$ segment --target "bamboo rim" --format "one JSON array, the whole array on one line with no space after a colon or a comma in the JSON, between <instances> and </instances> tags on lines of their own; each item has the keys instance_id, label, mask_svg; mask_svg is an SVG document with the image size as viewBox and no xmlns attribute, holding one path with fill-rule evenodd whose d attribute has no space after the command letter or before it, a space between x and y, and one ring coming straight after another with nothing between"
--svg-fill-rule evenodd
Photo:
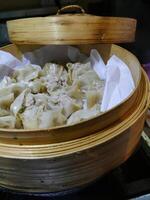
<instances>
[{"instance_id":1,"label":"bamboo rim","mask_svg":"<svg viewBox=\"0 0 150 200\"><path fill-rule=\"evenodd\" d=\"M148 99L149 93L149 84L148 79L143 69L142 72L144 79L143 86L141 86L145 88L140 90L142 99L136 110L126 119L118 125L113 127L109 129L95 133L85 137L70 141L66 142L59 143L46 145L32 145L34 146L28 145L21 146L17 145L9 145L0 143L0 157L10 158L21 159L37 159L54 158L64 156L70 154L79 152L85 150L90 149L98 145L100 145L108 141L113 139L118 136L124 131L134 124L146 111L148 108L149 103L147 99Z\"/></svg>"},{"instance_id":2,"label":"bamboo rim","mask_svg":"<svg viewBox=\"0 0 150 200\"><path fill-rule=\"evenodd\" d=\"M89 121L90 120L95 119L99 117L109 113L114 110L119 106L128 101L132 96L136 90L138 90L139 85L141 80L141 68L137 70L139 70L139 75L136 85L134 89L128 97L123 100L123 101L107 111L103 113L96 116L97 117L92 117L90 118L77 123L78 124L68 125L64 125L51 128L36 129L15 129L17 128L12 129L0 128L0 132L5 132L18 133L22 134L20 133L31 133L33 131L37 133L43 131L43 135L44 133L44 131L51 131L63 128L67 128L75 126L80 124L82 125L84 123ZM130 53L131 56L135 58L137 63L138 63L140 67L141 66L135 55L128 51L117 45L113 45L112 49L113 48L117 48L121 50L125 50L123 51ZM11 48L13 45L12 44L7 46L9 48ZM5 47L0 48L3 50L5 50Z\"/></svg>"}]
</instances>

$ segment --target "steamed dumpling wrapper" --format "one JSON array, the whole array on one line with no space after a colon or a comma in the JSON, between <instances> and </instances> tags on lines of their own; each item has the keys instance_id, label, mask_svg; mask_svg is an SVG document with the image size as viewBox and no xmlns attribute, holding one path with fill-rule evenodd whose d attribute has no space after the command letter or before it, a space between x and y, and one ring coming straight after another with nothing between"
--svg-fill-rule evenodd
<instances>
[{"instance_id":1,"label":"steamed dumpling wrapper","mask_svg":"<svg viewBox=\"0 0 150 200\"><path fill-rule=\"evenodd\" d=\"M2 116L4 117L0 117L0 127L3 128L15 128L16 118L13 116Z\"/></svg>"},{"instance_id":2,"label":"steamed dumpling wrapper","mask_svg":"<svg viewBox=\"0 0 150 200\"><path fill-rule=\"evenodd\" d=\"M87 89L90 87L92 87L93 83L95 82L99 82L100 84L100 80L96 73L91 70L92 71L84 72L86 73L78 77L78 79L80 82L82 88Z\"/></svg>"},{"instance_id":3,"label":"steamed dumpling wrapper","mask_svg":"<svg viewBox=\"0 0 150 200\"><path fill-rule=\"evenodd\" d=\"M54 63L48 63L46 64L45 65L43 68L42 72L40 74L41 76L45 76L49 75L53 77L57 77L57 79L60 75L62 71L62 67L59 67L61 66Z\"/></svg>"},{"instance_id":4,"label":"steamed dumpling wrapper","mask_svg":"<svg viewBox=\"0 0 150 200\"><path fill-rule=\"evenodd\" d=\"M35 105L39 106L42 105L47 106L49 97L47 94L38 93L40 94L35 94L34 97Z\"/></svg>"},{"instance_id":5,"label":"steamed dumpling wrapper","mask_svg":"<svg viewBox=\"0 0 150 200\"><path fill-rule=\"evenodd\" d=\"M77 123L84 120L88 119L92 117L94 117L99 114L100 114L100 109L99 105L95 105L95 106L89 109L85 109L79 110L75 112L71 115L67 121L67 125L69 125Z\"/></svg>"},{"instance_id":6,"label":"steamed dumpling wrapper","mask_svg":"<svg viewBox=\"0 0 150 200\"><path fill-rule=\"evenodd\" d=\"M67 65L68 71L69 69L70 76L72 80L78 79L78 77L82 75L88 71L92 69L91 66L90 62L84 64L82 63L73 63L75 64L71 63L68 63Z\"/></svg>"},{"instance_id":7,"label":"steamed dumpling wrapper","mask_svg":"<svg viewBox=\"0 0 150 200\"><path fill-rule=\"evenodd\" d=\"M33 65L30 64L26 65L22 68L19 68L15 69L15 71L13 75L14 78L18 81L23 81L27 82L34 79L38 77L40 70L41 72L41 67L37 65Z\"/></svg>"},{"instance_id":8,"label":"steamed dumpling wrapper","mask_svg":"<svg viewBox=\"0 0 150 200\"><path fill-rule=\"evenodd\" d=\"M25 101L24 103L25 107L29 107L33 105L37 106L41 106L42 105L43 107L47 107L49 98L50 98L47 94L41 93L36 94L28 93L27 95L26 93Z\"/></svg>"},{"instance_id":9,"label":"steamed dumpling wrapper","mask_svg":"<svg viewBox=\"0 0 150 200\"><path fill-rule=\"evenodd\" d=\"M31 81L28 83L28 87L32 90L30 91L35 94L37 93L44 92L46 91L46 85L41 81L43 80L37 79L33 80L35 81Z\"/></svg>"},{"instance_id":10,"label":"steamed dumpling wrapper","mask_svg":"<svg viewBox=\"0 0 150 200\"><path fill-rule=\"evenodd\" d=\"M0 89L0 97L8 97L2 101L0 100L2 106L4 101L8 107L0 107L3 112L1 117L5 117L12 115L16 118L13 126L17 128L32 129L45 128L49 128L66 124L76 123L83 120L96 115L100 113L100 109L101 97L103 93L104 81L102 82L94 71L91 67L90 63L69 63L65 66L69 69L67 71L63 66L52 63L47 63L42 70L39 66L29 64L22 68L16 68L12 78L6 76L1 84L2 86ZM13 96L13 100L9 102L5 100ZM9 113L6 113L8 109Z\"/></svg>"},{"instance_id":11,"label":"steamed dumpling wrapper","mask_svg":"<svg viewBox=\"0 0 150 200\"><path fill-rule=\"evenodd\" d=\"M66 118L60 111L56 111L48 110L49 111L42 112L41 116L40 114L39 123L39 128L49 128L65 124L66 120Z\"/></svg>"},{"instance_id":12,"label":"steamed dumpling wrapper","mask_svg":"<svg viewBox=\"0 0 150 200\"><path fill-rule=\"evenodd\" d=\"M101 98L102 100L102 97L100 93L100 91L96 90L88 90L86 93L87 104L87 108L92 108L94 105L99 103L100 101Z\"/></svg>"},{"instance_id":13,"label":"steamed dumpling wrapper","mask_svg":"<svg viewBox=\"0 0 150 200\"><path fill-rule=\"evenodd\" d=\"M6 116L10 115L10 111L8 109L0 108L0 117Z\"/></svg>"},{"instance_id":14,"label":"steamed dumpling wrapper","mask_svg":"<svg viewBox=\"0 0 150 200\"><path fill-rule=\"evenodd\" d=\"M18 96L24 89L28 87L27 84L23 83L13 83L5 87L1 88L0 89L0 97L3 96L11 94L9 93L14 93L15 96Z\"/></svg>"},{"instance_id":15,"label":"steamed dumpling wrapper","mask_svg":"<svg viewBox=\"0 0 150 200\"><path fill-rule=\"evenodd\" d=\"M4 77L0 83L0 88L4 88L10 85L12 85L10 84L17 82L13 79L12 79L8 76L4 76Z\"/></svg>"},{"instance_id":16,"label":"steamed dumpling wrapper","mask_svg":"<svg viewBox=\"0 0 150 200\"><path fill-rule=\"evenodd\" d=\"M12 93L2 96L0 96L0 107L5 108L9 108L11 104L14 100L14 94Z\"/></svg>"},{"instance_id":17,"label":"steamed dumpling wrapper","mask_svg":"<svg viewBox=\"0 0 150 200\"><path fill-rule=\"evenodd\" d=\"M26 129L35 129L39 128L39 118L43 111L43 106L32 106L28 108L21 114L20 113L20 117L22 121L23 127Z\"/></svg>"},{"instance_id":18,"label":"steamed dumpling wrapper","mask_svg":"<svg viewBox=\"0 0 150 200\"><path fill-rule=\"evenodd\" d=\"M25 96L25 95L29 92L31 91L29 89L25 89L15 100L11 105L10 108L11 112L16 116L18 113L23 107Z\"/></svg>"},{"instance_id":19,"label":"steamed dumpling wrapper","mask_svg":"<svg viewBox=\"0 0 150 200\"><path fill-rule=\"evenodd\" d=\"M65 95L61 97L61 101L60 104L63 109L63 112L66 117L68 117L74 112L82 108L82 104L78 102L66 95Z\"/></svg>"},{"instance_id":20,"label":"steamed dumpling wrapper","mask_svg":"<svg viewBox=\"0 0 150 200\"><path fill-rule=\"evenodd\" d=\"M102 87L104 87L104 81L99 78L97 74L92 68L90 63L80 64L82 63L77 63L73 64L69 63L69 69L73 70L72 71L71 73L73 85L76 84L80 85L80 87L83 91L85 90L92 89L90 90L94 89L98 89Z\"/></svg>"},{"instance_id":21,"label":"steamed dumpling wrapper","mask_svg":"<svg viewBox=\"0 0 150 200\"><path fill-rule=\"evenodd\" d=\"M34 94L33 94L29 92L29 93L26 94L24 101L24 105L25 107L29 107L35 104Z\"/></svg>"},{"instance_id":22,"label":"steamed dumpling wrapper","mask_svg":"<svg viewBox=\"0 0 150 200\"><path fill-rule=\"evenodd\" d=\"M64 69L59 71L58 72L57 74L53 73L55 74L48 74L46 77L42 78L41 76L41 80L42 80L44 85L46 86L47 90L47 91L51 96L51 93L54 91L61 90L63 89L64 91L67 86L68 88L68 75L66 70Z\"/></svg>"},{"instance_id":23,"label":"steamed dumpling wrapper","mask_svg":"<svg viewBox=\"0 0 150 200\"><path fill-rule=\"evenodd\" d=\"M65 124L66 120L66 118L60 111L44 110L43 106L31 106L31 107L26 109L21 115L21 117L23 125L24 128L29 129L47 128L50 128L56 126Z\"/></svg>"},{"instance_id":24,"label":"steamed dumpling wrapper","mask_svg":"<svg viewBox=\"0 0 150 200\"><path fill-rule=\"evenodd\" d=\"M68 96L73 97L71 98L81 99L83 95L81 90L81 86L80 86L79 82L74 82L74 84L69 87L68 86L68 91L67 92Z\"/></svg>"},{"instance_id":25,"label":"steamed dumpling wrapper","mask_svg":"<svg viewBox=\"0 0 150 200\"><path fill-rule=\"evenodd\" d=\"M65 70L63 66L55 64L56 63L47 63L44 67L40 73L40 75L41 79L50 84L51 83L55 82L54 81L58 82L59 81L62 86L66 84L68 79L68 74L66 70Z\"/></svg>"}]
</instances>

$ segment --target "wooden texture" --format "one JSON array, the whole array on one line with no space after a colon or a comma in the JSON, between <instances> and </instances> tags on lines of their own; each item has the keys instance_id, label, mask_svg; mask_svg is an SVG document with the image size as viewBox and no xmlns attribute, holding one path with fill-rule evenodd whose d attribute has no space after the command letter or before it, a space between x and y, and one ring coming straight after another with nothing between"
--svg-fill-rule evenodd
<instances>
[{"instance_id":1,"label":"wooden texture","mask_svg":"<svg viewBox=\"0 0 150 200\"><path fill-rule=\"evenodd\" d=\"M68 126L59 127L50 129L28 130L20 129L0 129L0 139L3 143L14 144L20 144L18 145L27 144L35 144L33 145L46 144L55 143L68 141L74 139L80 138L91 134L92 133L102 130L108 126L112 125L119 120L124 119L124 116L129 115L136 109L135 103L136 99L139 95L140 86L141 78L141 69L140 64L135 56L126 50L120 47L115 45L102 44L100 45L81 45L77 47L83 52L89 54L91 48L96 48L101 54L106 61L112 54L115 54L121 58L129 67L133 76L134 81L136 87L132 94L123 102L117 106L101 115L98 116L74 125ZM11 45L1 48L10 52L14 55L20 58L22 49L26 50L26 51L34 48L33 46L21 47L19 49L14 45Z\"/></svg>"},{"instance_id":2,"label":"wooden texture","mask_svg":"<svg viewBox=\"0 0 150 200\"><path fill-rule=\"evenodd\" d=\"M89 136L66 142L47 145L26 145L22 146L16 145L4 144L0 141L0 185L11 189L28 192L55 192L74 188L75 187L80 187L96 179L115 167L116 167L126 160L132 153L139 142L145 119L145 115L148 107L148 102L147 102L149 86L148 85L148 79L143 71L140 87L139 94L135 101L136 108L130 115L123 119L118 120L118 123L102 131L93 134Z\"/></svg>"},{"instance_id":3,"label":"wooden texture","mask_svg":"<svg viewBox=\"0 0 150 200\"><path fill-rule=\"evenodd\" d=\"M54 130L38 131L32 132L16 130L0 130L0 186L23 192L57 192L83 186L93 181L124 162L132 153L135 149L140 139L149 103L149 81L144 71L141 72L140 65L136 58L129 52L115 45L97 45L92 47L97 48L101 53L103 57L106 61L110 55L115 54L121 58L128 64L134 78L136 89L132 95L122 104L103 115L83 123L77 125L78 128L88 132L91 125L94 132L89 135L81 135L76 139L65 142L56 142L50 145L52 137L56 134ZM14 45L10 45L1 49L11 52L20 58L21 56L21 51ZM108 122L116 116L115 122L109 124L104 128L100 130L97 129L97 125L105 119ZM68 133L79 136L78 129L73 125ZM64 130L57 135L61 138L66 136L62 134L66 134L69 129L67 127L58 129L59 130ZM82 45L80 48L83 52L88 53L91 47ZM30 48L27 46L26 50ZM128 102L127 105L124 103Z\"/></svg>"},{"instance_id":4,"label":"wooden texture","mask_svg":"<svg viewBox=\"0 0 150 200\"><path fill-rule=\"evenodd\" d=\"M65 14L63 15L59 15L44 17L39 17L23 19L12 20L7 22L9 36L11 41L16 44L75 44L81 44L114 43L120 43L133 42L135 37L136 23L136 19L113 17L102 17L85 14Z\"/></svg>"},{"instance_id":5,"label":"wooden texture","mask_svg":"<svg viewBox=\"0 0 150 200\"><path fill-rule=\"evenodd\" d=\"M75 11L73 10L78 10L82 13L85 13L85 11L81 6L77 5L69 5L64 7L63 7L57 11L57 15L58 15L64 12L72 10Z\"/></svg>"}]
</instances>

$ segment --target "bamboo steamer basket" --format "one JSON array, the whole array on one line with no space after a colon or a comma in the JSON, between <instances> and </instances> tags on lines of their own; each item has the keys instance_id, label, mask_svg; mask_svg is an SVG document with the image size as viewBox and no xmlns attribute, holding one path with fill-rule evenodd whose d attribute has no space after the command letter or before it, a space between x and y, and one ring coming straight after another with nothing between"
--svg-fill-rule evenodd
<instances>
[{"instance_id":1,"label":"bamboo steamer basket","mask_svg":"<svg viewBox=\"0 0 150 200\"><path fill-rule=\"evenodd\" d=\"M68 27L66 23L70 24L70 19L73 20L72 15L65 15L65 17L56 16L52 18L33 19L33 23L28 19L24 21L16 20L8 23L8 29L10 37L15 44L3 47L2 49L11 53L19 58L25 52L40 47L34 44L75 44L84 53L88 54L91 48L96 48L101 54L106 62L110 56L115 54L123 60L130 68L135 84L135 89L131 95L123 102L109 111L97 117L87 120L75 125L61 127L45 130L16 130L0 129L0 186L23 192L55 192L67 190L85 185L91 182L125 161L132 153L136 147L139 141L149 103L149 85L147 77L141 68L140 64L135 56L126 50L116 45L110 44L99 44L97 43L125 42L133 40L135 31L135 21L128 19L121 19L113 18L116 22L116 30L111 17L105 21L104 18L94 18L95 28L93 33L88 25L85 33L82 28L79 35L76 30L77 38L76 40L72 31L68 34ZM42 31L38 26L37 20L42 20L42 26L43 28L51 22L53 32L49 27L48 32ZM82 26L85 22L86 14L75 16L74 25L80 18L84 16ZM32 24L37 32L35 41L34 34L31 36L30 28ZM63 26L63 39L58 33ZM112 30L113 39L110 39L110 34L105 34ZM54 27L57 21L61 19L61 23ZM110 20L110 28L108 30L108 21ZM98 34L102 35L104 37L98 37ZM25 29L21 26L23 22ZM86 37L88 30L90 34ZM124 33L130 34L126 37ZM87 16L90 22L90 16ZM102 19L103 23L99 23ZM120 25L124 22L124 26ZM21 33L20 40L18 38Z\"/></svg>"},{"instance_id":2,"label":"bamboo steamer basket","mask_svg":"<svg viewBox=\"0 0 150 200\"><path fill-rule=\"evenodd\" d=\"M147 77L143 71L138 96L135 101L136 109L129 116L121 119L113 126L108 127L102 131L90 135L85 137L70 141L46 145L22 145L24 146L0 143L0 158L1 168L0 185L7 188L24 192L55 192L67 190L85 185L91 182L125 161L132 153L135 149L140 139L145 119L145 115L149 104L147 100L148 98L149 87Z\"/></svg>"},{"instance_id":3,"label":"bamboo steamer basket","mask_svg":"<svg viewBox=\"0 0 150 200\"><path fill-rule=\"evenodd\" d=\"M99 115L96 117L71 126L66 126L49 129L35 130L13 129L14 130L8 129L0 129L0 140L5 143L14 144L46 144L62 142L83 137L95 132L102 130L109 125L113 124L116 121L121 118L127 113L132 113L132 109L135 107L134 102L138 95L139 86L141 78L141 68L140 64L134 55L119 46L107 44L98 44L96 45L84 45L76 46L84 53L89 54L91 48L96 48L100 52L104 59L104 60L108 60L109 57L114 54L121 58L129 67L131 71L135 84L135 89L131 95L127 99L117 106L101 115ZM36 48L32 46L25 47L23 46L19 49L14 45L10 45L2 48L2 49L10 52L17 57L21 54L20 49L24 52Z\"/></svg>"}]
</instances>

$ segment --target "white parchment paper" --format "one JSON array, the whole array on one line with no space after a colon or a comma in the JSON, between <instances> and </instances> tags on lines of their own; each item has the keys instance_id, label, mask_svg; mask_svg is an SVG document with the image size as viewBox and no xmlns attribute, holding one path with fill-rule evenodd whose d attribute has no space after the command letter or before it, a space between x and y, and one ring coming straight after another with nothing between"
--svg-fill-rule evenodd
<instances>
[{"instance_id":1,"label":"white parchment paper","mask_svg":"<svg viewBox=\"0 0 150 200\"><path fill-rule=\"evenodd\" d=\"M96 49L92 49L89 57L83 54L77 48L70 46L66 46L48 45L43 47L32 52L25 53L22 58L22 62L9 53L4 51L0 51L0 82L6 75L9 76L12 74L16 67L22 67L25 65L30 63L35 64L42 66L48 62L56 62L60 63L71 62L84 62L89 61L91 62L91 66L102 80L105 80L105 84L104 93L101 106L101 111L104 112L112 108L123 101L124 99L128 97L135 88L133 79L130 71L127 65L120 59L114 55L109 59L106 66L100 54Z\"/></svg>"}]
</instances>

